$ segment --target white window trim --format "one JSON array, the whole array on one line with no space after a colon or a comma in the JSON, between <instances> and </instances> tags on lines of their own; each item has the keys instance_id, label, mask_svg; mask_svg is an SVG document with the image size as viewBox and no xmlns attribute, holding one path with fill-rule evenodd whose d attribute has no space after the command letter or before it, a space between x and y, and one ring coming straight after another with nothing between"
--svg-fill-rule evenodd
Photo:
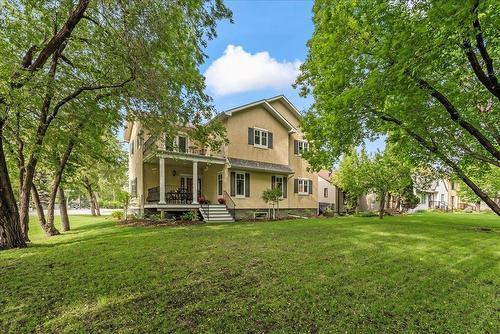
<instances>
[{"instance_id":1,"label":"white window trim","mask_svg":"<svg viewBox=\"0 0 500 334\"><path fill-rule=\"evenodd\" d=\"M309 195L309 183L310 179L306 178L298 178L299 182L298 180L298 195ZM307 181L307 190L306 192L302 191L301 193L300 189L300 181ZM304 186L303 188L305 188Z\"/></svg>"},{"instance_id":2,"label":"white window trim","mask_svg":"<svg viewBox=\"0 0 500 334\"><path fill-rule=\"evenodd\" d=\"M261 128L254 127L254 147L265 149L268 149L269 143L269 130ZM258 131L261 133L260 138L260 142L262 142L262 132L266 132L266 145L258 144L256 143L255 138L255 132Z\"/></svg>"},{"instance_id":3,"label":"white window trim","mask_svg":"<svg viewBox=\"0 0 500 334\"><path fill-rule=\"evenodd\" d=\"M241 171L235 171L235 182L234 186L235 194L235 198L245 198L246 181L246 177L245 172ZM243 194L241 195L237 194L238 187L237 186L237 175L239 174L243 175Z\"/></svg>"},{"instance_id":4,"label":"white window trim","mask_svg":"<svg viewBox=\"0 0 500 334\"><path fill-rule=\"evenodd\" d=\"M288 178L286 176L282 175L274 175L275 177L275 185L277 182L277 178L281 178L282 180L282 184L281 188L282 196L279 198L283 199L284 197L284 182L285 184L288 180Z\"/></svg>"},{"instance_id":5,"label":"white window trim","mask_svg":"<svg viewBox=\"0 0 500 334\"><path fill-rule=\"evenodd\" d=\"M309 144L306 140L302 140L298 139L297 142L297 150L298 156L301 156L302 154L300 147L301 142L303 145L303 151L307 152L309 149ZM307 148L304 151L304 149L306 146Z\"/></svg>"}]
</instances>

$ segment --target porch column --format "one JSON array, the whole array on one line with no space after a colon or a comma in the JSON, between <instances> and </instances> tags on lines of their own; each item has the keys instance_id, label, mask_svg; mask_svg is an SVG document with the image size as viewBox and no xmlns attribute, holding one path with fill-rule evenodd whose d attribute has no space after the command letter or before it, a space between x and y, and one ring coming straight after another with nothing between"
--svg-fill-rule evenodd
<instances>
[{"instance_id":1,"label":"porch column","mask_svg":"<svg viewBox=\"0 0 500 334\"><path fill-rule=\"evenodd\" d=\"M197 161L193 161L193 165L192 180L192 187L193 195L192 204L198 204L197 198L198 190L198 174Z\"/></svg>"},{"instance_id":2,"label":"porch column","mask_svg":"<svg viewBox=\"0 0 500 334\"><path fill-rule=\"evenodd\" d=\"M159 168L160 174L159 185L160 193L159 200L159 204L166 204L165 197L165 160L164 158L160 158L159 161Z\"/></svg>"}]
</instances>

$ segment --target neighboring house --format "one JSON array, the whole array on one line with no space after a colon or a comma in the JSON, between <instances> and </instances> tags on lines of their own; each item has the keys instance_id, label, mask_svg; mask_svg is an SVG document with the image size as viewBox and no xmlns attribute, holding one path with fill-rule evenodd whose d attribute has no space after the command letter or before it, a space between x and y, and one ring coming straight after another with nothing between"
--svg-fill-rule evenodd
<instances>
[{"instance_id":1,"label":"neighboring house","mask_svg":"<svg viewBox=\"0 0 500 334\"><path fill-rule=\"evenodd\" d=\"M140 211L148 210L157 211L183 211L198 208L206 220L231 220L227 210L238 218L252 218L254 213L267 211L268 206L261 197L263 191L272 187L279 187L283 193L283 199L279 204L282 213L316 213L318 206L318 174L307 171L308 163L301 157L301 153L309 148L299 127L301 114L283 95L261 100L220 113L216 117L225 126L228 143L218 152L211 152L208 148L202 147L181 132L176 138L172 149L165 148L164 143L155 142L148 138L147 129L142 129L140 122L128 123L125 132L125 140L130 144L129 161L129 172L131 203L131 208ZM202 205L197 202L200 196L211 202L212 206ZM225 205L213 205L224 200ZM210 213L215 213L215 218L211 219Z\"/></svg>"},{"instance_id":2,"label":"neighboring house","mask_svg":"<svg viewBox=\"0 0 500 334\"><path fill-rule=\"evenodd\" d=\"M345 212L344 208L343 191L331 183L331 179L332 173L326 170L321 170L318 174L318 207L319 213L323 213L326 208L330 208L332 210L337 214L341 214Z\"/></svg>"}]
</instances>

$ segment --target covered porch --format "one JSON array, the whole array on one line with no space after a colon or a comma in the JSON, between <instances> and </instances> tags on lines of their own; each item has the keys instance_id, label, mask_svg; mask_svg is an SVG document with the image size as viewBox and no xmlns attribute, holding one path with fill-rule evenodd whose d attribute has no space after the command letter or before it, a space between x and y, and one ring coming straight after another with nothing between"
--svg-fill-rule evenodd
<instances>
[{"instance_id":1,"label":"covered porch","mask_svg":"<svg viewBox=\"0 0 500 334\"><path fill-rule=\"evenodd\" d=\"M197 156L189 154L177 153L160 153L151 156L144 160L143 168L144 182L143 186L144 200L144 209L155 209L182 210L200 208L200 199L204 199L216 204L222 192L224 167L226 162L225 158L217 157Z\"/></svg>"}]
</instances>

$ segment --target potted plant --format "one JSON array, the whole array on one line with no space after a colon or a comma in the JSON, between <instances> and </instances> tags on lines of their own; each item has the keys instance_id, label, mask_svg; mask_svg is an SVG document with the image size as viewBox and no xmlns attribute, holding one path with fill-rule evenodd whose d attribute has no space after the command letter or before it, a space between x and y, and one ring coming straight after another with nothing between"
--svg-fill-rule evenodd
<instances>
[{"instance_id":1,"label":"potted plant","mask_svg":"<svg viewBox=\"0 0 500 334\"><path fill-rule=\"evenodd\" d=\"M225 205L226 203L225 199L223 198L218 198L218 203L222 205Z\"/></svg>"}]
</instances>

